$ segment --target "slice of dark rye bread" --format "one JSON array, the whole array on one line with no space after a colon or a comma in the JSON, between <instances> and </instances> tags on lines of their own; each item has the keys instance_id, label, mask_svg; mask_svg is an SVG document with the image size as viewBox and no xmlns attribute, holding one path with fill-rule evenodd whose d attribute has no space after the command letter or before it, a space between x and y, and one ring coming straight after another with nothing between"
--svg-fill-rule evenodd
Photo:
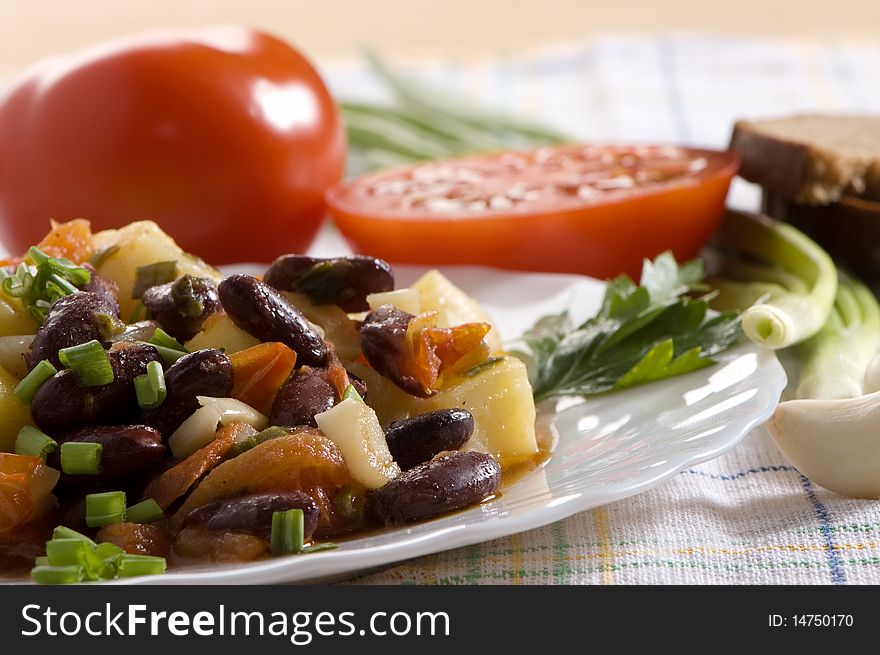
<instances>
[{"instance_id":1,"label":"slice of dark rye bread","mask_svg":"<svg viewBox=\"0 0 880 655\"><path fill-rule=\"evenodd\" d=\"M823 205L836 201L842 196L850 196L880 199L880 116L834 115L815 114L794 116L780 119L736 122L730 145L742 158L740 175L774 193L796 202L813 205Z\"/></svg>"},{"instance_id":2,"label":"slice of dark rye bread","mask_svg":"<svg viewBox=\"0 0 880 655\"><path fill-rule=\"evenodd\" d=\"M875 292L880 289L880 202L862 198L842 197L836 202L822 206L809 205L797 203L765 190L763 194L763 211L769 216L789 223L804 232L822 246L834 260L871 285Z\"/></svg>"}]
</instances>

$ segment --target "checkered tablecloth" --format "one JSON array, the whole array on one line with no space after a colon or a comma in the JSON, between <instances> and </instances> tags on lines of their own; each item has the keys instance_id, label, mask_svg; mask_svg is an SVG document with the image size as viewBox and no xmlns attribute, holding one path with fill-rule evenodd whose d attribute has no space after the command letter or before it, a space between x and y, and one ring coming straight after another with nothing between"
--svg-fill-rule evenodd
<instances>
[{"instance_id":1,"label":"checkered tablecloth","mask_svg":"<svg viewBox=\"0 0 880 655\"><path fill-rule=\"evenodd\" d=\"M806 583L815 584L880 583L880 501L851 500L820 489L787 463L763 431L757 429L735 449L713 461L688 469L651 491L530 532L414 560L354 579L357 583L528 584L708 583L721 584ZM733 120L817 110L880 113L880 41L854 43L781 41L698 35L642 36L622 35L480 63L451 61L403 62L404 70L493 106L513 108L547 121L581 139L602 142L621 141L670 142L711 147L726 147ZM324 65L333 90L342 97L381 98L381 90L357 62ZM743 208L756 207L757 191L743 182L733 184L730 203Z\"/></svg>"}]
</instances>

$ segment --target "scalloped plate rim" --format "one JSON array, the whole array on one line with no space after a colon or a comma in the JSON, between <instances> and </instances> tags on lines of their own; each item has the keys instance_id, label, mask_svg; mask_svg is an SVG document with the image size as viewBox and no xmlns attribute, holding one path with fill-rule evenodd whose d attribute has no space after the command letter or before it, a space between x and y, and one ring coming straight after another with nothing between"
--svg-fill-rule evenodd
<instances>
[{"instance_id":1,"label":"scalloped plate rim","mask_svg":"<svg viewBox=\"0 0 880 655\"><path fill-rule=\"evenodd\" d=\"M533 507L510 516L479 520L469 525L443 525L445 515L415 526L437 525L436 529L413 535L405 528L393 529L401 535L392 542L377 546L356 547L360 537L343 543L352 547L312 554L308 556L265 560L254 563L175 570L160 576L113 581L106 584L258 584L292 582L312 582L350 577L403 560L479 543L544 526L586 510L642 493L657 486L688 467L715 458L736 445L754 428L769 418L786 383L784 371L774 356L765 352L763 365L754 372L763 379L758 409L747 415L739 415L698 449L671 457L646 474L647 468L636 479L603 485L600 493L590 493L589 489L564 497L533 503ZM451 277L478 275L482 279L536 280L546 283L588 284L600 289L604 283L579 275L512 272L480 267L451 267L442 267L443 273ZM394 266L396 272L403 270L407 279L429 267ZM225 268L239 272L253 270L253 264L241 264ZM732 352L741 350L761 353L759 348L747 343L735 348ZM628 394L658 387L646 385L622 392ZM475 508L463 512L479 511Z\"/></svg>"}]
</instances>

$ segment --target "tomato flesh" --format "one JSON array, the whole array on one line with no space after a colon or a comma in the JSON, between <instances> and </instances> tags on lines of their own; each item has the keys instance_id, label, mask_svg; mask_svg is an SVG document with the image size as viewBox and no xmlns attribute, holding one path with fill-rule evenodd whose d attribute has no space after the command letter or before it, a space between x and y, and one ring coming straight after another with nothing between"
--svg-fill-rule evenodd
<instances>
[{"instance_id":1,"label":"tomato flesh","mask_svg":"<svg viewBox=\"0 0 880 655\"><path fill-rule=\"evenodd\" d=\"M581 273L603 278L624 272L637 277L643 259L670 249L680 260L694 257L716 229L722 215L727 189L739 163L735 153L664 146L607 146L575 145L521 152L508 152L426 164L366 176L335 186L327 192L328 206L339 228L354 249L395 262L431 265L477 264L524 270Z\"/></svg>"},{"instance_id":2,"label":"tomato flesh","mask_svg":"<svg viewBox=\"0 0 880 655\"><path fill-rule=\"evenodd\" d=\"M325 216L323 192L342 177L346 137L335 104L313 66L292 47L264 33L232 26L138 35L45 61L26 71L0 95L0 236L9 252L18 253L39 240L51 220L89 219L95 231L145 219L154 220L186 250L216 263L271 260L274 255L308 248Z\"/></svg>"}]
</instances>

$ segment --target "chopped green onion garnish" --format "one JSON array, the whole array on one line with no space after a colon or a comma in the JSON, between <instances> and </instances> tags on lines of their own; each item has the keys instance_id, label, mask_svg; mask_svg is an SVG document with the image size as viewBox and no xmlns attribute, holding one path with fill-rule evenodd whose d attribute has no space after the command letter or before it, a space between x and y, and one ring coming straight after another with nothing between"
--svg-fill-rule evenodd
<instances>
[{"instance_id":1,"label":"chopped green onion garnish","mask_svg":"<svg viewBox=\"0 0 880 655\"><path fill-rule=\"evenodd\" d=\"M164 513L162 509L152 497L128 508L126 511L126 521L136 523L150 523L164 518Z\"/></svg>"},{"instance_id":2,"label":"chopped green onion garnish","mask_svg":"<svg viewBox=\"0 0 880 655\"><path fill-rule=\"evenodd\" d=\"M83 566L71 565L66 566L36 566L31 572L32 579L39 584L68 584L82 582L85 577L85 571Z\"/></svg>"},{"instance_id":3,"label":"chopped green onion garnish","mask_svg":"<svg viewBox=\"0 0 880 655\"><path fill-rule=\"evenodd\" d=\"M37 364L14 389L14 395L23 403L27 404L32 400L40 387L57 373L56 369L48 360L44 359Z\"/></svg>"},{"instance_id":4,"label":"chopped green onion garnish","mask_svg":"<svg viewBox=\"0 0 880 655\"><path fill-rule=\"evenodd\" d=\"M161 574L165 572L166 568L166 560L162 557L126 554L120 557L118 563L118 577L122 578L140 576Z\"/></svg>"},{"instance_id":5,"label":"chopped green onion garnish","mask_svg":"<svg viewBox=\"0 0 880 655\"><path fill-rule=\"evenodd\" d=\"M105 261L114 255L119 251L119 247L118 243L94 253L90 258L89 262L93 267L97 269L101 267Z\"/></svg>"},{"instance_id":6,"label":"chopped green onion garnish","mask_svg":"<svg viewBox=\"0 0 880 655\"><path fill-rule=\"evenodd\" d=\"M353 399L361 404L365 404L363 400L357 391L353 384L348 384L344 390L343 395L343 400L348 399Z\"/></svg>"},{"instance_id":7,"label":"chopped green onion garnish","mask_svg":"<svg viewBox=\"0 0 880 655\"><path fill-rule=\"evenodd\" d=\"M255 447L258 443L256 435L252 435L234 443L232 454L233 457L237 456Z\"/></svg>"},{"instance_id":8,"label":"chopped green onion garnish","mask_svg":"<svg viewBox=\"0 0 880 655\"><path fill-rule=\"evenodd\" d=\"M117 576L119 558L125 553L121 548L110 542L104 542L97 545L88 552L87 560L86 575L91 579L111 579Z\"/></svg>"},{"instance_id":9,"label":"chopped green onion garnish","mask_svg":"<svg viewBox=\"0 0 880 655\"><path fill-rule=\"evenodd\" d=\"M338 549L339 548L338 544L327 542L322 543L312 544L303 548L302 553L306 554L318 552Z\"/></svg>"},{"instance_id":10,"label":"chopped green onion garnish","mask_svg":"<svg viewBox=\"0 0 880 655\"><path fill-rule=\"evenodd\" d=\"M145 291L151 287L167 283L173 281L177 276L177 261L163 261L143 266L137 268L132 294L132 299L140 299Z\"/></svg>"},{"instance_id":11,"label":"chopped green onion garnish","mask_svg":"<svg viewBox=\"0 0 880 655\"><path fill-rule=\"evenodd\" d=\"M129 318L128 323L130 324L138 322L142 313L144 312L145 308L141 301L138 301L133 310Z\"/></svg>"},{"instance_id":12,"label":"chopped green onion garnish","mask_svg":"<svg viewBox=\"0 0 880 655\"><path fill-rule=\"evenodd\" d=\"M108 354L99 341L92 340L83 344L62 349L58 353L59 359L64 366L73 370L80 386L87 387L101 386L113 382L114 374Z\"/></svg>"},{"instance_id":13,"label":"chopped green onion garnish","mask_svg":"<svg viewBox=\"0 0 880 655\"><path fill-rule=\"evenodd\" d=\"M362 519L365 511L366 503L366 495L355 486L344 486L335 496L333 502L333 509L345 518L359 523Z\"/></svg>"},{"instance_id":14,"label":"chopped green onion garnish","mask_svg":"<svg viewBox=\"0 0 880 655\"><path fill-rule=\"evenodd\" d=\"M246 438L236 443L234 453L236 456L266 441L282 436L287 435L292 433L292 429L287 427L277 426L270 426L257 433Z\"/></svg>"},{"instance_id":15,"label":"chopped green onion garnish","mask_svg":"<svg viewBox=\"0 0 880 655\"><path fill-rule=\"evenodd\" d=\"M31 246L28 251L28 256L33 262L37 266L45 263L49 261L50 257L45 253L35 246Z\"/></svg>"},{"instance_id":16,"label":"chopped green onion garnish","mask_svg":"<svg viewBox=\"0 0 880 655\"><path fill-rule=\"evenodd\" d=\"M160 328L157 328L152 336L149 340L149 343L155 346L159 346L169 348L180 351L185 354L189 354L189 351L173 337Z\"/></svg>"},{"instance_id":17,"label":"chopped green onion garnish","mask_svg":"<svg viewBox=\"0 0 880 655\"><path fill-rule=\"evenodd\" d=\"M158 353L167 367L173 364L179 359L188 353L187 352L154 344L147 341L148 342L137 342L146 345L153 346L158 352Z\"/></svg>"},{"instance_id":18,"label":"chopped green onion garnish","mask_svg":"<svg viewBox=\"0 0 880 655\"><path fill-rule=\"evenodd\" d=\"M96 543L86 535L64 526L57 526L53 532L52 539L78 539L87 543L92 547L96 547Z\"/></svg>"},{"instance_id":19,"label":"chopped green onion garnish","mask_svg":"<svg viewBox=\"0 0 880 655\"><path fill-rule=\"evenodd\" d=\"M92 550L91 546L82 540L74 538L69 538L65 539L53 539L46 543L46 551L50 566L65 566L69 565L84 566L86 563L88 553Z\"/></svg>"},{"instance_id":20,"label":"chopped green onion garnish","mask_svg":"<svg viewBox=\"0 0 880 655\"><path fill-rule=\"evenodd\" d=\"M58 445L56 441L38 429L32 426L23 426L17 436L14 449L16 454L42 457L44 460L48 454L58 449Z\"/></svg>"},{"instance_id":21,"label":"chopped green onion garnish","mask_svg":"<svg viewBox=\"0 0 880 655\"><path fill-rule=\"evenodd\" d=\"M14 273L0 272L0 289L7 295L19 299L38 324L42 323L49 309L54 302L89 283L91 276L88 270L62 258L52 258L34 246L27 252L33 265L23 262L17 267Z\"/></svg>"},{"instance_id":22,"label":"chopped green onion garnish","mask_svg":"<svg viewBox=\"0 0 880 655\"><path fill-rule=\"evenodd\" d=\"M86 495L86 524L90 527L101 527L109 524L124 521L126 514L126 496L124 491L113 491Z\"/></svg>"},{"instance_id":23,"label":"chopped green onion garnish","mask_svg":"<svg viewBox=\"0 0 880 655\"><path fill-rule=\"evenodd\" d=\"M125 552L122 548L111 542L103 542L99 544L96 544L93 550L94 555L103 558L107 558L118 555L124 554Z\"/></svg>"},{"instance_id":24,"label":"chopped green onion garnish","mask_svg":"<svg viewBox=\"0 0 880 655\"><path fill-rule=\"evenodd\" d=\"M265 441L289 434L292 432L291 428L280 426L271 426L262 430L255 435L253 437L257 444L263 443Z\"/></svg>"},{"instance_id":25,"label":"chopped green onion garnish","mask_svg":"<svg viewBox=\"0 0 880 655\"><path fill-rule=\"evenodd\" d=\"M199 299L193 284L194 278L188 274L181 277L170 286L170 297L174 307L183 317L200 317L204 312L204 303Z\"/></svg>"},{"instance_id":26,"label":"chopped green onion garnish","mask_svg":"<svg viewBox=\"0 0 880 655\"><path fill-rule=\"evenodd\" d=\"M53 282L63 291L68 295L75 293L79 290L64 278L57 274L50 274L49 279Z\"/></svg>"},{"instance_id":27,"label":"chopped green onion garnish","mask_svg":"<svg viewBox=\"0 0 880 655\"><path fill-rule=\"evenodd\" d=\"M109 542L97 544L86 536L63 526L58 526L53 533L53 538L46 545L47 556L35 558L35 565L31 573L34 581L41 584L61 584L110 579L163 573L166 567L164 558L126 554L119 546ZM97 496L121 496L122 505L124 509L125 499L121 492L112 492L108 494L95 494L87 497L87 514L90 500Z\"/></svg>"},{"instance_id":28,"label":"chopped green onion garnish","mask_svg":"<svg viewBox=\"0 0 880 655\"><path fill-rule=\"evenodd\" d=\"M101 463L103 447L100 443L84 442L67 442L62 444L60 450L61 468L64 473L74 475L80 474L87 475L96 475L101 472Z\"/></svg>"},{"instance_id":29,"label":"chopped green onion garnish","mask_svg":"<svg viewBox=\"0 0 880 655\"><path fill-rule=\"evenodd\" d=\"M148 363L146 373L135 377L134 382L138 403L141 408L146 409L151 409L160 406L164 401L167 393L162 365L159 362L153 361Z\"/></svg>"},{"instance_id":30,"label":"chopped green onion garnish","mask_svg":"<svg viewBox=\"0 0 880 655\"><path fill-rule=\"evenodd\" d=\"M281 555L298 553L302 552L304 543L304 512L300 509L291 509L286 511L274 512L272 517L271 540L271 551L273 555Z\"/></svg>"}]
</instances>

